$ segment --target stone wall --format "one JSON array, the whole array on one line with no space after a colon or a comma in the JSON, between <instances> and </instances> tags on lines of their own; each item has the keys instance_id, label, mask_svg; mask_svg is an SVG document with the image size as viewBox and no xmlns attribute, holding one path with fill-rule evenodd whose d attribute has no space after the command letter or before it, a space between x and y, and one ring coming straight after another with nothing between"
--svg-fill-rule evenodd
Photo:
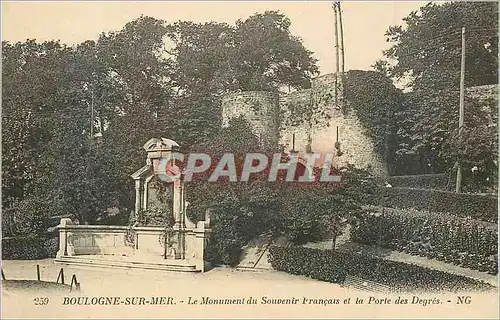
<instances>
[{"instance_id":1,"label":"stone wall","mask_svg":"<svg viewBox=\"0 0 500 320\"><path fill-rule=\"evenodd\" d=\"M240 93L234 93L224 96L222 100L222 126L228 126L230 119L236 118L243 116L249 122L253 129L254 134L260 138L263 144L274 146L278 144L280 133L279 127L280 119L279 94L270 92L242 92Z\"/></svg>"},{"instance_id":2,"label":"stone wall","mask_svg":"<svg viewBox=\"0 0 500 320\"><path fill-rule=\"evenodd\" d=\"M153 257L162 258L166 254L165 261L170 260L183 261L194 264L200 271L204 271L204 252L208 236L209 230L205 229L205 222L201 220L195 228L181 230L174 227L170 245L165 249L162 244L165 227L136 227L97 225L74 225L70 219L62 219L58 227L59 231L59 248L56 261L63 262L68 262L67 258L75 257L83 255L113 255L118 257L129 256ZM182 251L174 251L180 240Z\"/></svg>"},{"instance_id":3,"label":"stone wall","mask_svg":"<svg viewBox=\"0 0 500 320\"><path fill-rule=\"evenodd\" d=\"M305 123L297 126L287 126L283 120L280 124L280 144L285 146L285 151L290 151L292 148L292 137L295 132L295 150L305 150L308 143L308 133L310 132L310 128ZM312 89L306 89L304 90L296 91L288 94L280 95L280 108L282 112L283 118L289 117L288 106L293 105L308 106L312 101Z\"/></svg>"},{"instance_id":4,"label":"stone wall","mask_svg":"<svg viewBox=\"0 0 500 320\"><path fill-rule=\"evenodd\" d=\"M347 116L344 116L339 107L334 103L335 81L335 74L327 74L313 80L311 89L300 90L287 94L278 94L266 92L247 92L230 94L224 97L222 102L223 118L223 125L227 126L229 119L243 115L247 118L254 129L254 133L261 136L274 146L278 144L284 145L286 151L292 150L292 137L295 132L295 150L304 154L309 143L313 152L330 153L335 151L334 145L337 140L340 142L343 155L334 159L335 163L340 166L352 164L360 168L370 169L375 175L383 176L387 174L387 168L385 162L375 151L374 142L366 133L365 129L351 107ZM288 108L292 105L302 105L305 109L312 104L328 111L331 119L322 125L311 129L307 123L292 126L286 125L286 121L280 121L288 116ZM467 94L483 100L491 98L497 99L498 91L498 85L467 88Z\"/></svg>"},{"instance_id":5,"label":"stone wall","mask_svg":"<svg viewBox=\"0 0 500 320\"><path fill-rule=\"evenodd\" d=\"M274 146L282 144L287 152L292 149L292 137L295 132L295 150L301 153L306 153L308 144L312 147L312 152L329 153L335 153L334 145L337 140L337 126L338 128L338 137L343 155L334 159L335 164L341 166L351 163L361 168L372 168L372 172L378 175L384 175L388 172L383 161L374 152L373 142L367 136L363 127L355 115L351 113L347 119L333 102L335 86L335 77L332 73L313 79L311 89L300 90L287 94L278 94L267 92L250 92L234 93L224 96L222 103L222 112L223 126L227 126L230 119L242 115L250 122L255 134L260 135ZM305 109L312 104L323 107L329 111L331 119L320 127L312 128L306 123L292 126L286 125L286 121L281 121L288 113L288 108L292 105L302 105Z\"/></svg>"}]
</instances>

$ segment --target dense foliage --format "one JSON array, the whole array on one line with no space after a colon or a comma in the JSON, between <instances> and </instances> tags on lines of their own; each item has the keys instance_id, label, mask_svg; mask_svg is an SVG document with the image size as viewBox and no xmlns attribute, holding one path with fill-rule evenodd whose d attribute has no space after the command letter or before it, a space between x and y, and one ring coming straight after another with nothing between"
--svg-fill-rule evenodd
<instances>
[{"instance_id":1,"label":"dense foliage","mask_svg":"<svg viewBox=\"0 0 500 320\"><path fill-rule=\"evenodd\" d=\"M388 182L391 186L396 187L404 187L424 189L450 190L450 182L454 182L449 175L445 174L425 174L421 175L392 176L388 178Z\"/></svg>"},{"instance_id":2,"label":"dense foliage","mask_svg":"<svg viewBox=\"0 0 500 320\"><path fill-rule=\"evenodd\" d=\"M466 94L465 105L464 127L460 135L458 131L459 97L458 91L454 89L437 91L425 90L427 91L406 93L404 104L398 116L398 148L396 154L400 162L407 167L411 167L411 162L403 162L407 159L414 159L414 165L423 173L453 172L457 161L462 160L464 182L465 186L464 191L483 192L496 187L497 182L497 163L498 137L496 133L498 122L497 109L497 101L494 96L482 100ZM477 167L477 172L472 171L473 167Z\"/></svg>"},{"instance_id":3,"label":"dense foliage","mask_svg":"<svg viewBox=\"0 0 500 320\"><path fill-rule=\"evenodd\" d=\"M459 217L470 217L475 219L497 223L498 219L498 197L490 195L464 194L446 191L424 189L402 188L388 188L382 187L378 189L380 196L373 204L387 207L398 208L415 208L413 209L435 212L445 212L453 214Z\"/></svg>"},{"instance_id":4,"label":"dense foliage","mask_svg":"<svg viewBox=\"0 0 500 320\"><path fill-rule=\"evenodd\" d=\"M269 165L262 173L251 174L249 182L232 182L222 179L216 182L208 182L208 177L213 173L214 167L187 184L187 195L189 203L188 214L195 220L203 219L206 212L210 212L213 223L211 248L207 251L212 261L232 265L238 263L241 247L253 238L264 233L269 233L275 236L284 235L292 242L299 244L320 239L326 235L335 237L339 235L340 227L343 221L354 219L361 211L361 204L375 197L375 189L373 179L365 171L349 167L336 172L342 176L341 183L329 183L316 181L308 183L283 181L287 172L283 170L279 172L277 181L268 181ZM289 155L262 149L257 138L246 121L240 118L232 120L228 128L224 128L212 142L198 145L192 148L193 152L208 152L216 162L224 153L235 153L235 164L238 169L242 167L245 154L251 152L261 152L267 154L270 159L275 152L282 155L282 162L289 162Z\"/></svg>"},{"instance_id":5,"label":"dense foliage","mask_svg":"<svg viewBox=\"0 0 500 320\"><path fill-rule=\"evenodd\" d=\"M466 62L466 86L473 86L498 83L497 71L498 67L498 39L497 35L498 19L498 2L447 2L445 3L430 3L411 13L403 19L407 26L391 26L386 33L387 39L393 46L384 53L386 57L396 61L395 65L390 68L391 75L402 77L408 74L412 77L409 85L417 89L444 89L451 86L458 89L460 64L461 46L461 28L466 27L466 51L468 55Z\"/></svg>"},{"instance_id":6,"label":"dense foliage","mask_svg":"<svg viewBox=\"0 0 500 320\"><path fill-rule=\"evenodd\" d=\"M496 132L498 123L495 99L480 102L467 93L465 103L465 128L461 136L457 134L458 123L459 91L461 51L461 28L466 27L466 55L465 84L466 88L483 85L496 85L498 81L498 2L447 2L445 3L430 3L411 13L404 19L406 26L391 26L386 33L387 41L393 46L383 53L388 61L380 61L375 64L376 69L405 82L410 92L405 93L402 108L396 116L398 125L398 139L396 149L397 162L399 162L398 174L438 173L452 171L457 160L461 160L463 165L465 191L475 192L496 189L498 166L497 162L498 136ZM479 168L475 174L470 174L473 167ZM418 168L417 172L412 172L413 168Z\"/></svg>"},{"instance_id":7,"label":"dense foliage","mask_svg":"<svg viewBox=\"0 0 500 320\"><path fill-rule=\"evenodd\" d=\"M366 280L377 282L390 287L396 291L439 291L450 292L481 290L492 290L493 287L483 282L460 276L401 262L386 260L355 252L345 252L296 247L286 247L271 246L269 253L269 260L275 270L287 272L292 274L303 275L319 280L336 283L343 283L347 275L359 277Z\"/></svg>"},{"instance_id":8,"label":"dense foliage","mask_svg":"<svg viewBox=\"0 0 500 320\"><path fill-rule=\"evenodd\" d=\"M346 102L349 108L352 108L365 128L368 134L374 141L375 152L379 154L386 162L390 173L396 170L393 155L396 151L396 143L397 125L395 115L400 111L402 100L402 92L396 88L389 77L381 72L352 70L346 73L344 86Z\"/></svg>"},{"instance_id":9,"label":"dense foliage","mask_svg":"<svg viewBox=\"0 0 500 320\"><path fill-rule=\"evenodd\" d=\"M278 12L264 12L239 21L233 26L215 23L199 24L181 22L168 25L163 21L143 16L126 24L121 30L101 34L97 41L87 41L73 47L52 41L40 43L33 40L15 43L2 42L2 146L2 205L6 217L3 227L17 233L26 232L22 227L6 225L10 222L38 220L45 225L33 227L37 233L49 226L47 216L68 216L82 223L104 223L108 208L118 208L121 216L115 221L126 221L134 205L134 190L130 175L144 164L143 143L152 137L172 137L184 147L212 139L220 129L219 99L222 93L232 90L249 90L254 89L277 90L284 85L300 88L309 86L309 78L318 72L312 55L290 31L290 20Z\"/></svg>"},{"instance_id":10,"label":"dense foliage","mask_svg":"<svg viewBox=\"0 0 500 320\"><path fill-rule=\"evenodd\" d=\"M387 248L442 261L477 270L497 274L498 270L498 237L497 226L472 219L457 218L456 216L433 213L424 213L414 210L396 210L376 208L370 208L351 232L351 239L357 242L368 245L375 245Z\"/></svg>"},{"instance_id":11,"label":"dense foliage","mask_svg":"<svg viewBox=\"0 0 500 320\"><path fill-rule=\"evenodd\" d=\"M55 258L59 247L59 238L35 237L9 237L7 238L2 238L2 259L25 260L34 260L50 258Z\"/></svg>"}]
</instances>

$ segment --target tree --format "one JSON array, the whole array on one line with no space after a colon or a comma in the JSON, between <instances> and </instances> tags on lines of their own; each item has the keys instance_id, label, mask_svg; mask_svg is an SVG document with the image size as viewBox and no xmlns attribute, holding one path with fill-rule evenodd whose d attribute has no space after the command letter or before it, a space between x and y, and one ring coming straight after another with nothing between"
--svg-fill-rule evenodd
<instances>
[{"instance_id":1,"label":"tree","mask_svg":"<svg viewBox=\"0 0 500 320\"><path fill-rule=\"evenodd\" d=\"M3 112L4 128L3 142L5 150L3 154L4 170L4 188L6 196L3 205L15 216L21 215L39 217L66 215L77 217L80 222L94 222L98 213L112 206L113 193L116 189L111 184L105 185L109 180L104 173L110 167L102 168L106 154L90 153L91 143L89 134L90 120L87 96L87 88L82 81L87 76L79 66L80 61L74 50L54 42L46 42L39 44L31 40L25 43L10 44L4 43L4 61L9 67L4 70L5 85L3 99L4 108Z\"/></svg>"},{"instance_id":2,"label":"tree","mask_svg":"<svg viewBox=\"0 0 500 320\"><path fill-rule=\"evenodd\" d=\"M196 24L192 22L179 22L166 26L168 38L172 47L167 51L172 62L172 69L169 75L172 80L173 98L177 111L180 133L185 139L186 145L193 145L214 137L217 133L221 123L220 114L220 101L222 94L234 88L232 76L228 64L228 54L231 47L233 28L227 24L214 22L202 24Z\"/></svg>"},{"instance_id":3,"label":"tree","mask_svg":"<svg viewBox=\"0 0 500 320\"><path fill-rule=\"evenodd\" d=\"M396 26L390 27L386 34L388 41L394 45L383 54L393 63L389 71L392 76L407 81L411 92L405 94L402 110L397 113L398 132L397 153L401 168L421 167L416 173L449 172L453 170L457 144L453 142L458 124L459 89L461 48L461 28L466 27L466 87L498 83L498 39L497 35L498 19L498 4L494 2L449 2L442 4L429 4L410 14L404 20L408 27ZM491 116L490 107L468 95L465 102L466 132L478 132L481 123L488 123ZM473 139L462 140L461 150L477 150L473 153L495 153L492 148L496 143L494 134L488 137L482 133L483 143L465 146L466 141L472 143ZM475 161L469 152L462 159L466 167L473 167ZM483 172L494 172L496 165L489 161L493 166L482 167ZM400 171L403 175L411 172ZM380 62L377 67L383 67Z\"/></svg>"},{"instance_id":4,"label":"tree","mask_svg":"<svg viewBox=\"0 0 500 320\"><path fill-rule=\"evenodd\" d=\"M96 45L98 57L106 67L106 74L114 78L122 92L118 94L121 100L113 102L113 110L105 120L107 128L103 133L103 140L107 149L114 149L118 163L126 176L138 168L143 163L142 144L150 138L155 136L174 135L174 128L175 122L172 118L175 109L170 100L170 83L169 79L170 63L166 57L163 40L167 31L164 21L142 16L137 19L126 24L122 30L101 35ZM101 102L99 108L106 108L106 100Z\"/></svg>"},{"instance_id":5,"label":"tree","mask_svg":"<svg viewBox=\"0 0 500 320\"><path fill-rule=\"evenodd\" d=\"M235 26L214 22L199 24L188 22L178 22L168 26L168 37L172 46L168 53L173 62L171 77L175 91L174 99L176 106L180 107L181 117L190 120L183 123L183 133L190 135L189 144L196 144L216 135L221 123L220 114L220 103L223 94L234 91L249 91L256 90L275 91L285 88L309 88L311 77L317 74L316 61L298 38L293 36L289 30L290 20L278 12L269 11L261 14L256 14L245 20L238 20Z\"/></svg>"},{"instance_id":6,"label":"tree","mask_svg":"<svg viewBox=\"0 0 500 320\"><path fill-rule=\"evenodd\" d=\"M31 40L24 43L3 43L3 139L3 206L16 214L39 212L52 215L68 214L83 222L95 223L110 207L117 207L125 214L133 208L133 185L129 175L144 163L143 143L152 137L174 137L181 145L188 146L212 139L219 131L221 119L219 109L221 94L242 88L237 81L241 74L237 49L246 44L236 39L244 40L245 32L250 32L243 20L241 28L216 23L198 24L183 22L167 26L163 20L142 16L125 25L120 31L102 33L97 41L86 41L74 47L69 47L54 41L41 43ZM264 31L279 35L273 38L280 43L272 43L261 37L256 45L263 47L272 45L273 59L263 61L267 55L247 55L245 59L252 59L263 66L262 72L281 70L294 76L269 77L265 88L277 88L282 85L299 85L296 79L309 77L309 72L315 70L314 60L300 42L288 33L289 22L283 15L268 13L256 16L252 21L266 27ZM294 62L297 56L308 69L284 67L290 62ZM170 52L165 46L166 37L174 42Z\"/></svg>"},{"instance_id":7,"label":"tree","mask_svg":"<svg viewBox=\"0 0 500 320\"><path fill-rule=\"evenodd\" d=\"M392 75L399 78L409 76L411 80L409 84L414 90L424 89L441 89L451 87L458 88L460 76L461 38L461 28L465 26L467 35L466 48L467 55L466 66L466 87L488 84L493 84L498 82L497 68L498 64L498 39L497 35L498 21L498 2L447 2L442 4L430 3L411 13L404 20L407 24L406 28L399 26L391 26L386 33L387 41L394 45L383 53L387 58L396 62L391 69Z\"/></svg>"},{"instance_id":8,"label":"tree","mask_svg":"<svg viewBox=\"0 0 500 320\"><path fill-rule=\"evenodd\" d=\"M389 62L385 60L380 59L376 61L372 67L374 70L375 71L380 73L384 75L389 77L390 75L390 66Z\"/></svg>"},{"instance_id":9,"label":"tree","mask_svg":"<svg viewBox=\"0 0 500 320\"><path fill-rule=\"evenodd\" d=\"M262 14L255 14L244 21L239 19L236 24L235 37L235 49L231 61L231 67L236 69L236 79L240 89L244 91L251 90L276 90L283 86L299 89L310 87L310 80L312 76L317 75L318 71L316 64L316 59L312 58L312 52L304 48L300 39L292 35L289 29L291 24L290 20L278 12L274 11L267 11Z\"/></svg>"},{"instance_id":10,"label":"tree","mask_svg":"<svg viewBox=\"0 0 500 320\"><path fill-rule=\"evenodd\" d=\"M141 17L125 26L123 30L115 33L103 34L97 42L87 41L73 48L67 47L56 42L37 43L33 40L15 44L3 43L4 78L3 111L4 129L3 142L5 150L3 154L4 170L4 207L8 207L12 201L29 201L31 197L47 201L44 211L52 215L67 214L77 218L81 222L93 222L110 207L131 208L132 190L129 174L143 163L142 143L166 128L160 123L158 114L161 107L167 107L168 92L163 84L167 64L155 54L163 44L162 22L154 19ZM91 127L103 138L90 138ZM94 120L91 125L91 109L94 109Z\"/></svg>"},{"instance_id":11,"label":"tree","mask_svg":"<svg viewBox=\"0 0 500 320\"><path fill-rule=\"evenodd\" d=\"M33 191L34 185L43 173L38 166L42 156L42 151L50 141L50 128L46 125L52 122L56 109L54 105L55 97L60 91L59 87L63 84L64 73L68 65L71 49L57 42L52 42L37 43L33 40L29 40L24 43L14 43L2 42L3 85L2 90L2 143L3 147L2 158L2 187L3 193L2 204L5 209L15 199L22 200Z\"/></svg>"},{"instance_id":12,"label":"tree","mask_svg":"<svg viewBox=\"0 0 500 320\"><path fill-rule=\"evenodd\" d=\"M396 123L395 114L401 109L402 92L395 87L390 78L382 72L351 70L346 73L345 80L345 98L349 107L355 112L359 119L366 129L369 136L373 139L375 150L386 162L390 172L394 172L394 162L392 156L396 150L395 139L396 141Z\"/></svg>"},{"instance_id":13,"label":"tree","mask_svg":"<svg viewBox=\"0 0 500 320\"><path fill-rule=\"evenodd\" d=\"M498 137L497 130L498 128L497 99L490 98L481 103L472 99L467 105L470 114L466 119L465 125L461 132L456 128L450 128L450 134L447 139L443 142L442 153L443 160L451 167L456 164L459 160L462 162L462 174L464 182L464 190L470 192L490 192L497 190L498 182Z\"/></svg>"}]
</instances>

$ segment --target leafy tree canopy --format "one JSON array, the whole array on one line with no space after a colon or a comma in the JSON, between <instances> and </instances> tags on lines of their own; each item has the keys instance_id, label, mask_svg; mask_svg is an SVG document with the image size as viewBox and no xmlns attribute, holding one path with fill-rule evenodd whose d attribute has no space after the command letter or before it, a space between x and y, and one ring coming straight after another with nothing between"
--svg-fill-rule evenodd
<instances>
[{"instance_id":1,"label":"leafy tree canopy","mask_svg":"<svg viewBox=\"0 0 500 320\"><path fill-rule=\"evenodd\" d=\"M276 12L265 12L237 22L234 26L216 23L200 24L180 22L169 25L161 20L143 16L126 24L121 30L104 33L95 41L86 41L72 48L55 41L41 43L31 40L21 43L2 42L3 86L2 98L3 146L3 208L12 207L12 214L55 215L62 214L76 217L81 222L94 222L111 207L118 207L126 215L133 207L133 185L129 175L144 164L143 143L152 137L171 137L183 145L189 146L214 138L220 129L220 95L231 90L276 90L281 86L306 87L311 76L317 72L316 62L298 39L290 34L288 18ZM248 83L242 81L248 77L253 79Z\"/></svg>"},{"instance_id":2,"label":"leafy tree canopy","mask_svg":"<svg viewBox=\"0 0 500 320\"><path fill-rule=\"evenodd\" d=\"M412 91L404 94L402 106L396 114L397 140L394 147L396 161L403 165L399 168L418 168L416 172L408 172L400 171L400 174L415 173L452 172L456 163L460 158L464 167L465 184L469 183L471 169L477 166L484 185L495 182L497 163L493 160L497 153L497 135L490 132L498 124L495 109L496 102L477 98L466 94L465 103L465 127L462 136L458 137L459 99L459 90L461 55L461 28L465 27L466 35L465 88L498 83L498 2L447 2L442 4L430 3L411 13L404 19L406 26L391 26L386 33L387 39L393 46L383 53L388 60L378 60L373 67L378 71L407 82Z\"/></svg>"},{"instance_id":3,"label":"leafy tree canopy","mask_svg":"<svg viewBox=\"0 0 500 320\"><path fill-rule=\"evenodd\" d=\"M409 84L415 90L440 89L452 86L458 88L460 76L461 46L461 28L466 27L466 86L473 86L498 83L497 71L498 67L498 2L454 2L440 4L430 3L411 13L404 20L407 27L397 26L391 26L386 33L387 39L393 46L383 54L390 60L395 61L395 65L390 69L392 75L396 77L410 76L411 80Z\"/></svg>"}]
</instances>

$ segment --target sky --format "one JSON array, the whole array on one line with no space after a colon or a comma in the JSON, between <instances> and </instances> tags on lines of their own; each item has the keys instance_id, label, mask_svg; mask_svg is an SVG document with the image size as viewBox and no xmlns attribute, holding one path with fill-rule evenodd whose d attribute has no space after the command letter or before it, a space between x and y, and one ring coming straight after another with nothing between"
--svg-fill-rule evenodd
<instances>
[{"instance_id":1,"label":"sky","mask_svg":"<svg viewBox=\"0 0 500 320\"><path fill-rule=\"evenodd\" d=\"M291 21L291 32L302 39L306 48L314 52L321 74L330 73L335 71L333 10L329 1L300 1L290 2L286 1L246 2L213 1L195 2L168 1L146 2L130 2L114 1L110 2L72 1L64 0L48 2L22 1L4 1L2 3L2 39L13 42L34 39L39 41L56 40L72 45L88 40L95 40L103 32L120 30L126 23L142 15L150 16L170 22L181 21L207 22L212 21L234 24L237 19L245 19L257 12L263 12L267 10L276 10L286 15ZM427 3L407 1L343 1L342 6L344 31L345 71L354 69L369 70L374 62L382 57L382 51L390 46L383 35L390 25L403 25L403 18Z\"/></svg>"}]
</instances>

